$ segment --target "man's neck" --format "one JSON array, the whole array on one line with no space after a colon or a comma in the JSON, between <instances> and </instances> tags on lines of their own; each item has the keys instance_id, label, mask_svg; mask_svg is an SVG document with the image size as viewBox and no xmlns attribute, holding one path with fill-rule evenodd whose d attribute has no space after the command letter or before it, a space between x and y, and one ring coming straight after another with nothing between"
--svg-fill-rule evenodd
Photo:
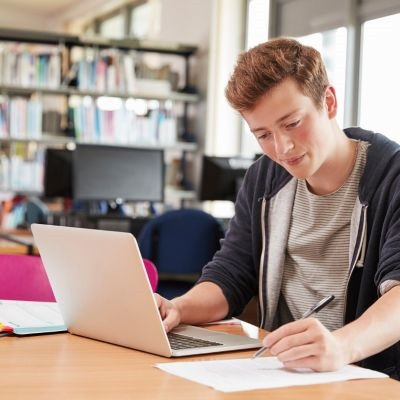
<instances>
[{"instance_id":1,"label":"man's neck","mask_svg":"<svg viewBox=\"0 0 400 400\"><path fill-rule=\"evenodd\" d=\"M352 173L356 161L357 153L357 142L350 139L338 128L336 144L333 148L330 156L316 173L307 180L308 187L315 195L326 195L335 192L340 189Z\"/></svg>"}]
</instances>

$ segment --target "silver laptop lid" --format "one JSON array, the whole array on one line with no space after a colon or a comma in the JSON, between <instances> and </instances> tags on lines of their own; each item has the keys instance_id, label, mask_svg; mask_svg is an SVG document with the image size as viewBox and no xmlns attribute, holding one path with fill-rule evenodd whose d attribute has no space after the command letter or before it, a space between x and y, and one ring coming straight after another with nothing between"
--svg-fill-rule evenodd
<instances>
[{"instance_id":1,"label":"silver laptop lid","mask_svg":"<svg viewBox=\"0 0 400 400\"><path fill-rule=\"evenodd\" d=\"M71 333L169 357L172 353L169 344L135 238L129 233L46 225L32 224L31 228L53 290L66 325Z\"/></svg>"}]
</instances>

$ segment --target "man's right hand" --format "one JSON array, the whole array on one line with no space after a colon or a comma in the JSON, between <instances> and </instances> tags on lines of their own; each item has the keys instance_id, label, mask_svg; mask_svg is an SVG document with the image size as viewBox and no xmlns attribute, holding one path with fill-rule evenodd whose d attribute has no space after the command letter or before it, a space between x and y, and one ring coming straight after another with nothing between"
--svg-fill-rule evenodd
<instances>
[{"instance_id":1,"label":"man's right hand","mask_svg":"<svg viewBox=\"0 0 400 400\"><path fill-rule=\"evenodd\" d=\"M195 325L220 320L227 316L229 309L228 303L220 287L211 282L201 282L193 287L186 293L171 300L167 300L156 293L154 294L156 301L164 326L166 332L169 332L181 323Z\"/></svg>"},{"instance_id":2,"label":"man's right hand","mask_svg":"<svg viewBox=\"0 0 400 400\"><path fill-rule=\"evenodd\" d=\"M181 320L181 313L177 305L172 301L166 299L159 295L156 293L154 294L156 301L162 320L166 332L168 332L180 324Z\"/></svg>"}]
</instances>

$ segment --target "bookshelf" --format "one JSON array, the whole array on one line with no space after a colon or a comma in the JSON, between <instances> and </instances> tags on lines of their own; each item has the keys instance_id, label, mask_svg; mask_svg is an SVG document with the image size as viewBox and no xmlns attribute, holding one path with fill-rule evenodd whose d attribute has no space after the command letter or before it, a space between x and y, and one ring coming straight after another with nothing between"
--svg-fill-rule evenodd
<instances>
[{"instance_id":1,"label":"bookshelf","mask_svg":"<svg viewBox=\"0 0 400 400\"><path fill-rule=\"evenodd\" d=\"M182 166L188 153L197 151L197 144L181 140L189 130L189 106L199 102L199 96L189 85L190 59L198 49L194 46L150 41L89 38L53 33L0 28L0 191L11 191L24 194L40 193L44 151L48 147L61 147L73 143L120 145L142 149L160 148L175 155L179 152ZM147 66L142 57L148 53L180 57L183 61L183 72L181 77L167 65L157 68ZM182 200L195 199L195 192L180 188L166 187L166 197L173 196ZM185 170L181 170L182 182L187 182Z\"/></svg>"},{"instance_id":2,"label":"bookshelf","mask_svg":"<svg viewBox=\"0 0 400 400\"><path fill-rule=\"evenodd\" d=\"M173 92L166 94L159 93L152 94L148 92L134 92L130 93L110 92L106 91L102 92L90 90L81 90L61 86L57 88L33 87L34 86L25 87L13 85L6 85L0 84L0 93L11 93L16 96L20 95L23 96L29 95L34 93L54 95L61 95L70 96L75 95L79 96L102 97L104 96L109 97L118 97L124 99L126 99L134 97L146 100L169 100L179 102L195 103L199 100L199 96L195 94L189 94L185 93Z\"/></svg>"}]
</instances>

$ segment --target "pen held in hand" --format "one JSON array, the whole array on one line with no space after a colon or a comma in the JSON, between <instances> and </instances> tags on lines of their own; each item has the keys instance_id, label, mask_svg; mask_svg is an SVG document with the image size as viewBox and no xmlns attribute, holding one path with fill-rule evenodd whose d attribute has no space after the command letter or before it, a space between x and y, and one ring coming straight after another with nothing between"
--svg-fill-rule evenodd
<instances>
[{"instance_id":1,"label":"pen held in hand","mask_svg":"<svg viewBox=\"0 0 400 400\"><path fill-rule=\"evenodd\" d=\"M304 319L319 311L329 304L335 298L333 294L324 298L304 313L300 319ZM268 348L267 346L263 346L252 356L252 360L258 357L265 352Z\"/></svg>"}]
</instances>

